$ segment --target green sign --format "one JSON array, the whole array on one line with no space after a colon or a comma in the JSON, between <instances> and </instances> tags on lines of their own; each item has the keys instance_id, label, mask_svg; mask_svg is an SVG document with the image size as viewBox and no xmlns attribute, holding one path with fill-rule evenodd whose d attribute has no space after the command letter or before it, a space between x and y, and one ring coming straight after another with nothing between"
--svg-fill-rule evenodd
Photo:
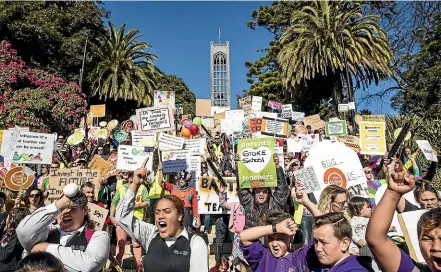
<instances>
[{"instance_id":1,"label":"green sign","mask_svg":"<svg viewBox=\"0 0 441 272\"><path fill-rule=\"evenodd\" d=\"M338 136L347 135L347 129L346 122L344 121L332 121L330 122L326 122L325 125L325 132L327 137L334 136Z\"/></svg>"},{"instance_id":2,"label":"green sign","mask_svg":"<svg viewBox=\"0 0 441 272\"><path fill-rule=\"evenodd\" d=\"M240 159L238 163L239 184L241 188L275 187L277 186L277 182L276 167L273 159L275 142L273 137L269 137L265 138L256 138L240 140L238 142L238 152Z\"/></svg>"}]
</instances>

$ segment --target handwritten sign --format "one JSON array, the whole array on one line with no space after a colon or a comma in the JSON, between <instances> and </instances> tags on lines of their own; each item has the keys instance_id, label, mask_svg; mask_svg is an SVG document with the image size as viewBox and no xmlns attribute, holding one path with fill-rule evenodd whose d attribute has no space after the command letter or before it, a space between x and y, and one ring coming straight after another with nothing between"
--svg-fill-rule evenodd
<instances>
[{"instance_id":1,"label":"handwritten sign","mask_svg":"<svg viewBox=\"0 0 441 272\"><path fill-rule=\"evenodd\" d=\"M230 120L239 120L241 121L245 119L244 116L244 110L240 109L236 109L238 110L229 110L224 112L225 114L225 119Z\"/></svg>"},{"instance_id":2,"label":"handwritten sign","mask_svg":"<svg viewBox=\"0 0 441 272\"><path fill-rule=\"evenodd\" d=\"M91 161L88 166L91 169L95 169L99 170L101 178L102 177L104 177L113 167L113 165L109 163L96 154Z\"/></svg>"},{"instance_id":3,"label":"handwritten sign","mask_svg":"<svg viewBox=\"0 0 441 272\"><path fill-rule=\"evenodd\" d=\"M244 115L247 116L251 114L252 112L252 96L245 96L247 97L240 98L239 101L240 106L244 111Z\"/></svg>"},{"instance_id":4,"label":"handwritten sign","mask_svg":"<svg viewBox=\"0 0 441 272\"><path fill-rule=\"evenodd\" d=\"M288 138L287 141L287 151L291 153L294 153L301 152L303 147L302 142L302 138L300 137L295 137L293 138Z\"/></svg>"},{"instance_id":5,"label":"handwritten sign","mask_svg":"<svg viewBox=\"0 0 441 272\"><path fill-rule=\"evenodd\" d=\"M104 224L109 212L110 211L97 205L93 203L89 202L88 204L88 208L89 218L94 224L94 230L99 231L103 230Z\"/></svg>"},{"instance_id":6,"label":"handwritten sign","mask_svg":"<svg viewBox=\"0 0 441 272\"><path fill-rule=\"evenodd\" d=\"M90 106L90 110L92 117L105 117L106 107L106 105L104 104L100 105L92 105Z\"/></svg>"},{"instance_id":7,"label":"handwritten sign","mask_svg":"<svg viewBox=\"0 0 441 272\"><path fill-rule=\"evenodd\" d=\"M323 128L324 125L322 119L321 121L320 116L319 114L315 114L315 115L308 116L304 118L304 125L307 126L311 126L312 131L317 130Z\"/></svg>"},{"instance_id":8,"label":"handwritten sign","mask_svg":"<svg viewBox=\"0 0 441 272\"><path fill-rule=\"evenodd\" d=\"M221 184L219 180L215 177L209 176L204 176L199 178L196 187L198 198L198 210L200 214L226 214L232 212L224 209L220 206L219 197L215 187L220 188ZM237 185L236 178L227 177L223 177L224 181L228 184L225 192L226 196L226 201L229 203L239 202Z\"/></svg>"},{"instance_id":9,"label":"handwritten sign","mask_svg":"<svg viewBox=\"0 0 441 272\"><path fill-rule=\"evenodd\" d=\"M159 146L159 150L163 151L168 150L182 149L185 141L185 139L181 137L177 137L164 133L160 133L159 139L158 140Z\"/></svg>"},{"instance_id":10,"label":"handwritten sign","mask_svg":"<svg viewBox=\"0 0 441 272\"><path fill-rule=\"evenodd\" d=\"M138 131L135 130L131 131L132 143L132 145L139 146L141 146L154 147L156 143L156 133L150 133L142 134Z\"/></svg>"},{"instance_id":11,"label":"handwritten sign","mask_svg":"<svg viewBox=\"0 0 441 272\"><path fill-rule=\"evenodd\" d=\"M262 118L251 118L248 120L249 128L252 133L261 132L262 122Z\"/></svg>"},{"instance_id":12,"label":"handwritten sign","mask_svg":"<svg viewBox=\"0 0 441 272\"><path fill-rule=\"evenodd\" d=\"M251 104L252 111L256 113L257 112L261 112L262 104L262 97L258 96L253 96L252 99L252 106Z\"/></svg>"},{"instance_id":13,"label":"handwritten sign","mask_svg":"<svg viewBox=\"0 0 441 272\"><path fill-rule=\"evenodd\" d=\"M325 124L325 128L326 136L328 137L335 136L346 135L347 133L347 129L346 122L344 121L334 121L330 122L326 122Z\"/></svg>"},{"instance_id":14,"label":"handwritten sign","mask_svg":"<svg viewBox=\"0 0 441 272\"><path fill-rule=\"evenodd\" d=\"M349 110L349 105L347 104L338 104L338 112L348 112Z\"/></svg>"},{"instance_id":15,"label":"handwritten sign","mask_svg":"<svg viewBox=\"0 0 441 272\"><path fill-rule=\"evenodd\" d=\"M150 133L155 132L175 130L174 121L174 117L172 109L169 107L153 107L149 108L137 109L136 112L138 123L138 131L142 134Z\"/></svg>"},{"instance_id":16,"label":"handwritten sign","mask_svg":"<svg viewBox=\"0 0 441 272\"><path fill-rule=\"evenodd\" d=\"M347 136L339 136L337 139L338 141L343 143L350 148L356 152L360 152L360 140L358 137L349 135L345 135Z\"/></svg>"},{"instance_id":17,"label":"handwritten sign","mask_svg":"<svg viewBox=\"0 0 441 272\"><path fill-rule=\"evenodd\" d=\"M206 143L205 138L200 138L202 139L189 139L185 140L184 145L184 149L190 151L192 155L204 155L205 153L205 149Z\"/></svg>"},{"instance_id":18,"label":"handwritten sign","mask_svg":"<svg viewBox=\"0 0 441 272\"><path fill-rule=\"evenodd\" d=\"M238 162L239 178L239 183L241 188L271 187L277 186L276 167L273 160L274 148L274 140L271 136L265 138L247 139L239 140L238 147L238 153L240 157L240 161Z\"/></svg>"},{"instance_id":19,"label":"handwritten sign","mask_svg":"<svg viewBox=\"0 0 441 272\"><path fill-rule=\"evenodd\" d=\"M296 185L298 186L301 191L308 193L316 192L321 190L320 185L320 184L312 166L309 166L293 172L296 181Z\"/></svg>"},{"instance_id":20,"label":"handwritten sign","mask_svg":"<svg viewBox=\"0 0 441 272\"><path fill-rule=\"evenodd\" d=\"M435 154L432 147L428 141L426 140L416 140L416 142L423 153L426 159L430 161L437 162L438 162L437 156Z\"/></svg>"},{"instance_id":21,"label":"handwritten sign","mask_svg":"<svg viewBox=\"0 0 441 272\"><path fill-rule=\"evenodd\" d=\"M215 122L214 118L206 118L202 119L202 125L207 129L214 129L215 127Z\"/></svg>"},{"instance_id":22,"label":"handwritten sign","mask_svg":"<svg viewBox=\"0 0 441 272\"><path fill-rule=\"evenodd\" d=\"M303 112L292 112L291 119L297 121L303 121L305 117L305 113Z\"/></svg>"},{"instance_id":23,"label":"handwritten sign","mask_svg":"<svg viewBox=\"0 0 441 272\"><path fill-rule=\"evenodd\" d=\"M154 106L156 107L163 106L167 106L174 107L175 105L175 92L173 91L169 91L155 90L154 93Z\"/></svg>"},{"instance_id":24,"label":"handwritten sign","mask_svg":"<svg viewBox=\"0 0 441 272\"><path fill-rule=\"evenodd\" d=\"M383 155L387 152L385 133L386 126L384 122L371 122L362 121L360 124L360 142L361 154L379 155Z\"/></svg>"},{"instance_id":25,"label":"handwritten sign","mask_svg":"<svg viewBox=\"0 0 441 272\"><path fill-rule=\"evenodd\" d=\"M146 168L151 171L153 163L153 153L148 151L150 150L146 148L138 146L120 145L118 147L118 157L117 164L116 168L120 170L134 171L142 166L145 160L148 158L148 162L147 163Z\"/></svg>"},{"instance_id":26,"label":"handwritten sign","mask_svg":"<svg viewBox=\"0 0 441 272\"><path fill-rule=\"evenodd\" d=\"M165 173L175 173L184 170L186 170L187 166L187 160L183 159L177 159L175 160L167 160L162 162L162 168L163 166L162 172Z\"/></svg>"},{"instance_id":27,"label":"handwritten sign","mask_svg":"<svg viewBox=\"0 0 441 272\"><path fill-rule=\"evenodd\" d=\"M4 157L7 158L11 158L13 163L38 164L52 164L52 157L55 139L55 135L53 134L35 133L23 130L8 130L3 132L3 137L1 149ZM14 133L16 139L11 139ZM11 145L12 141L16 144Z\"/></svg>"},{"instance_id":28,"label":"handwritten sign","mask_svg":"<svg viewBox=\"0 0 441 272\"><path fill-rule=\"evenodd\" d=\"M282 105L280 114L279 115L280 118L283 118L288 119L292 117L292 104L285 104L283 105Z\"/></svg>"},{"instance_id":29,"label":"handwritten sign","mask_svg":"<svg viewBox=\"0 0 441 272\"><path fill-rule=\"evenodd\" d=\"M273 108L271 109L276 109L280 110L282 107L282 103L275 101L273 101L269 100L268 103L268 107Z\"/></svg>"},{"instance_id":30,"label":"handwritten sign","mask_svg":"<svg viewBox=\"0 0 441 272\"><path fill-rule=\"evenodd\" d=\"M383 115L362 115L362 121L371 122L385 122L385 116Z\"/></svg>"},{"instance_id":31,"label":"handwritten sign","mask_svg":"<svg viewBox=\"0 0 441 272\"><path fill-rule=\"evenodd\" d=\"M263 135L282 137L286 138L288 135L288 128L289 124L284 120L270 119L272 118L263 117L262 123L262 127L261 131Z\"/></svg>"},{"instance_id":32,"label":"handwritten sign","mask_svg":"<svg viewBox=\"0 0 441 272\"><path fill-rule=\"evenodd\" d=\"M305 152L309 151L314 148L315 148L317 144L319 141L319 134L308 134L304 135L297 135L301 137L302 141L302 151Z\"/></svg>"}]
</instances>

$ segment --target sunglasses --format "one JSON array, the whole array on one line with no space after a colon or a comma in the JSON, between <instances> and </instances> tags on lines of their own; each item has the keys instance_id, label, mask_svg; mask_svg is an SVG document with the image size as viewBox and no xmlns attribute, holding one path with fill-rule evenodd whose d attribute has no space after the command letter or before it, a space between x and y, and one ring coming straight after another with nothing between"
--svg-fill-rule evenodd
<instances>
[{"instance_id":1,"label":"sunglasses","mask_svg":"<svg viewBox=\"0 0 441 272\"><path fill-rule=\"evenodd\" d=\"M98 151L102 151L104 150L99 148Z\"/></svg>"},{"instance_id":2,"label":"sunglasses","mask_svg":"<svg viewBox=\"0 0 441 272\"><path fill-rule=\"evenodd\" d=\"M38 194L31 194L30 193L29 198L37 198L41 196Z\"/></svg>"},{"instance_id":3,"label":"sunglasses","mask_svg":"<svg viewBox=\"0 0 441 272\"><path fill-rule=\"evenodd\" d=\"M372 171L364 171L365 174L372 174Z\"/></svg>"},{"instance_id":4,"label":"sunglasses","mask_svg":"<svg viewBox=\"0 0 441 272\"><path fill-rule=\"evenodd\" d=\"M128 175L128 173L122 173L122 175Z\"/></svg>"},{"instance_id":5,"label":"sunglasses","mask_svg":"<svg viewBox=\"0 0 441 272\"><path fill-rule=\"evenodd\" d=\"M347 201L345 200L346 201L338 202L332 202L338 205L343 208L345 205L346 203L347 205Z\"/></svg>"}]
</instances>

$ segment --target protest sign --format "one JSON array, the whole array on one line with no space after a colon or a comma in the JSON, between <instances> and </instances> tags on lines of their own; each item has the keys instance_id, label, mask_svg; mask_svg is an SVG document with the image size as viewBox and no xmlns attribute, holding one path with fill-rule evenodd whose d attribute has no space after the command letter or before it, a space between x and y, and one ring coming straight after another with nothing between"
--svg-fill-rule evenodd
<instances>
[{"instance_id":1,"label":"protest sign","mask_svg":"<svg viewBox=\"0 0 441 272\"><path fill-rule=\"evenodd\" d=\"M308 130L305 126L301 125L296 125L295 132L297 135L301 134L305 135L308 134Z\"/></svg>"},{"instance_id":2,"label":"protest sign","mask_svg":"<svg viewBox=\"0 0 441 272\"><path fill-rule=\"evenodd\" d=\"M94 223L94 227L95 231L99 231L103 230L104 224L109 212L109 210L108 210L88 201L88 207L89 219Z\"/></svg>"},{"instance_id":3,"label":"protest sign","mask_svg":"<svg viewBox=\"0 0 441 272\"><path fill-rule=\"evenodd\" d=\"M164 133L160 133L158 141L159 149L159 150L163 151L168 150L175 150L182 149L185 141L185 139L181 137L177 137Z\"/></svg>"},{"instance_id":4,"label":"protest sign","mask_svg":"<svg viewBox=\"0 0 441 272\"><path fill-rule=\"evenodd\" d=\"M348 112L349 110L349 105L347 104L338 104L338 112Z\"/></svg>"},{"instance_id":5,"label":"protest sign","mask_svg":"<svg viewBox=\"0 0 441 272\"><path fill-rule=\"evenodd\" d=\"M346 135L347 133L347 129L346 122L344 121L334 121L330 122L326 122L325 125L325 132L327 137L333 136L337 136Z\"/></svg>"},{"instance_id":6,"label":"protest sign","mask_svg":"<svg viewBox=\"0 0 441 272\"><path fill-rule=\"evenodd\" d=\"M187 166L187 160L183 159L177 159L175 160L167 160L162 162L162 172L165 173L175 173L181 171L186 170Z\"/></svg>"},{"instance_id":7,"label":"protest sign","mask_svg":"<svg viewBox=\"0 0 441 272\"><path fill-rule=\"evenodd\" d=\"M223 113L228 110L230 110L230 107L224 107L216 106L212 106L211 109L211 115L209 116L213 116L217 113Z\"/></svg>"},{"instance_id":8,"label":"protest sign","mask_svg":"<svg viewBox=\"0 0 441 272\"><path fill-rule=\"evenodd\" d=\"M288 135L288 130L289 124L285 121L287 120L279 119L274 119L266 117L263 117L262 123L261 130L262 135L274 136L277 137L286 138Z\"/></svg>"},{"instance_id":9,"label":"protest sign","mask_svg":"<svg viewBox=\"0 0 441 272\"><path fill-rule=\"evenodd\" d=\"M271 187L273 187L277 185L276 169L273 158L274 150L274 138L270 137L265 138L249 139L238 140L238 152L240 159L238 163L239 183L241 188Z\"/></svg>"},{"instance_id":10,"label":"protest sign","mask_svg":"<svg viewBox=\"0 0 441 272\"><path fill-rule=\"evenodd\" d=\"M148 160L146 167L148 170L152 171L153 161L153 153L148 151L146 147L135 146L123 145L118 145L118 157L117 164L116 168L120 170L134 171L141 167L147 158Z\"/></svg>"},{"instance_id":11,"label":"protest sign","mask_svg":"<svg viewBox=\"0 0 441 272\"><path fill-rule=\"evenodd\" d=\"M173 91L169 91L155 90L154 93L154 107L166 106L175 107L175 92Z\"/></svg>"},{"instance_id":12,"label":"protest sign","mask_svg":"<svg viewBox=\"0 0 441 272\"><path fill-rule=\"evenodd\" d=\"M4 131L2 145L1 149L4 156L7 161L10 157L14 163L37 164L52 164L52 157L55 139L55 135L53 134L35 133L19 129L15 131L11 130ZM14 145L10 144L15 141ZM13 141L13 133L15 138Z\"/></svg>"},{"instance_id":13,"label":"protest sign","mask_svg":"<svg viewBox=\"0 0 441 272\"><path fill-rule=\"evenodd\" d=\"M239 109L235 110L229 110L224 112L225 114L225 119L230 120L238 120L243 121L245 119L244 116L244 110L242 109Z\"/></svg>"},{"instance_id":14,"label":"protest sign","mask_svg":"<svg viewBox=\"0 0 441 272\"><path fill-rule=\"evenodd\" d=\"M189 139L185 140L183 148L190 151L192 155L204 155L205 153L205 149L206 143L205 138L201 138L199 139Z\"/></svg>"},{"instance_id":15,"label":"protest sign","mask_svg":"<svg viewBox=\"0 0 441 272\"><path fill-rule=\"evenodd\" d=\"M3 139L3 134L5 130L0 130L0 153L1 151L1 147Z\"/></svg>"},{"instance_id":16,"label":"protest sign","mask_svg":"<svg viewBox=\"0 0 441 272\"><path fill-rule=\"evenodd\" d=\"M131 130L132 144L132 145L137 146L143 146L150 147L154 147L156 143L156 133L150 133L142 134L138 131L137 130L133 130L132 132Z\"/></svg>"},{"instance_id":17,"label":"protest sign","mask_svg":"<svg viewBox=\"0 0 441 272\"><path fill-rule=\"evenodd\" d=\"M113 165L109 163L105 160L100 157L101 156L95 155L88 165L89 168L91 169L95 169L99 170L100 176L103 177L113 168Z\"/></svg>"},{"instance_id":18,"label":"protest sign","mask_svg":"<svg viewBox=\"0 0 441 272\"><path fill-rule=\"evenodd\" d=\"M224 119L220 121L221 128L221 132L227 134L225 135L241 134L243 130L242 120L228 119Z\"/></svg>"},{"instance_id":19,"label":"protest sign","mask_svg":"<svg viewBox=\"0 0 441 272\"><path fill-rule=\"evenodd\" d=\"M163 151L162 154L162 162L178 160L185 160L187 167L190 163L191 151L187 150L174 150L170 151Z\"/></svg>"},{"instance_id":20,"label":"protest sign","mask_svg":"<svg viewBox=\"0 0 441 272\"><path fill-rule=\"evenodd\" d=\"M349 110L355 110L355 102L349 102L348 105Z\"/></svg>"},{"instance_id":21,"label":"protest sign","mask_svg":"<svg viewBox=\"0 0 441 272\"><path fill-rule=\"evenodd\" d=\"M282 104L281 113L279 115L280 119L281 118L289 119L292 118L292 104L284 104L283 106Z\"/></svg>"},{"instance_id":22,"label":"protest sign","mask_svg":"<svg viewBox=\"0 0 441 272\"><path fill-rule=\"evenodd\" d=\"M438 162L438 160L436 154L435 154L433 149L429 142L426 140L416 140L416 142L423 153L426 159L430 161L437 162Z\"/></svg>"},{"instance_id":23,"label":"protest sign","mask_svg":"<svg viewBox=\"0 0 441 272\"><path fill-rule=\"evenodd\" d=\"M317 144L319 141L319 134L308 134L304 135L297 135L301 137L302 143L302 151L305 152L309 151L314 148L315 148Z\"/></svg>"},{"instance_id":24,"label":"protest sign","mask_svg":"<svg viewBox=\"0 0 441 272\"><path fill-rule=\"evenodd\" d=\"M362 120L360 121L371 122L385 122L385 116L383 115L362 115Z\"/></svg>"},{"instance_id":25,"label":"protest sign","mask_svg":"<svg viewBox=\"0 0 441 272\"><path fill-rule=\"evenodd\" d=\"M239 99L239 103L240 107L244 110L244 115L247 116L251 114L252 112L252 96L247 96Z\"/></svg>"},{"instance_id":26,"label":"protest sign","mask_svg":"<svg viewBox=\"0 0 441 272\"><path fill-rule=\"evenodd\" d=\"M354 151L347 147L342 143L339 142L323 141L316 144L316 148L310 150L309 155L304 163L304 167L312 166L320 183L320 186L322 190L327 186L332 184L346 189L359 184L366 184L366 178L358 156Z\"/></svg>"},{"instance_id":27,"label":"protest sign","mask_svg":"<svg viewBox=\"0 0 441 272\"><path fill-rule=\"evenodd\" d=\"M296 137L294 138L288 138L287 141L287 150L288 152L293 153L301 152L303 147L302 142L302 141L301 137Z\"/></svg>"},{"instance_id":28,"label":"protest sign","mask_svg":"<svg viewBox=\"0 0 441 272\"><path fill-rule=\"evenodd\" d=\"M249 128L252 133L261 132L262 122L262 118L250 118L248 121Z\"/></svg>"},{"instance_id":29,"label":"protest sign","mask_svg":"<svg viewBox=\"0 0 441 272\"><path fill-rule=\"evenodd\" d=\"M295 177L296 182L296 186L302 191L308 193L316 192L316 191L321 191L320 184L312 166L309 166L293 172L293 176Z\"/></svg>"},{"instance_id":30,"label":"protest sign","mask_svg":"<svg viewBox=\"0 0 441 272\"><path fill-rule=\"evenodd\" d=\"M30 168L25 166L23 172L23 168L22 166L18 166L10 169L6 172L4 179L4 185L9 189L13 191L20 191L20 189L26 189L30 187L33 183L35 179L35 172L30 169Z\"/></svg>"},{"instance_id":31,"label":"protest sign","mask_svg":"<svg viewBox=\"0 0 441 272\"><path fill-rule=\"evenodd\" d=\"M207 129L214 129L215 127L215 122L214 118L206 118L202 119L202 125Z\"/></svg>"},{"instance_id":32,"label":"protest sign","mask_svg":"<svg viewBox=\"0 0 441 272\"><path fill-rule=\"evenodd\" d=\"M260 112L262 107L262 97L258 96L252 96L252 106L251 104L252 111L256 113L256 112Z\"/></svg>"},{"instance_id":33,"label":"protest sign","mask_svg":"<svg viewBox=\"0 0 441 272\"><path fill-rule=\"evenodd\" d=\"M213 116L211 112L212 110L211 100L209 99L196 99L196 116L205 117Z\"/></svg>"},{"instance_id":34,"label":"protest sign","mask_svg":"<svg viewBox=\"0 0 441 272\"><path fill-rule=\"evenodd\" d=\"M154 132L167 131L174 130L175 128L174 120L174 116L173 112L171 108L166 106L160 107L153 107L149 108L137 109L136 112L138 123L138 130L141 134L145 134Z\"/></svg>"},{"instance_id":35,"label":"protest sign","mask_svg":"<svg viewBox=\"0 0 441 272\"><path fill-rule=\"evenodd\" d=\"M291 119L297 121L303 121L305 117L305 113L303 112L292 112Z\"/></svg>"},{"instance_id":36,"label":"protest sign","mask_svg":"<svg viewBox=\"0 0 441 272\"><path fill-rule=\"evenodd\" d=\"M214 114L215 125L220 125L220 120L226 119L225 118L225 114L223 111L222 113L218 113Z\"/></svg>"},{"instance_id":37,"label":"protest sign","mask_svg":"<svg viewBox=\"0 0 441 272\"><path fill-rule=\"evenodd\" d=\"M418 222L422 215L429 210L418 210L409 212L405 212L398 215L398 219L406 241L407 246L408 244L409 253L410 257L416 262L425 263L425 260L421 253L420 244L417 229Z\"/></svg>"},{"instance_id":38,"label":"protest sign","mask_svg":"<svg viewBox=\"0 0 441 272\"><path fill-rule=\"evenodd\" d=\"M319 114L315 114L315 115L308 116L304 118L304 125L307 126L311 126L312 131L317 130L321 128L323 128L323 122L320 118L320 116Z\"/></svg>"},{"instance_id":39,"label":"protest sign","mask_svg":"<svg viewBox=\"0 0 441 272\"><path fill-rule=\"evenodd\" d=\"M232 212L221 207L219 200L218 190L215 188L221 188L221 183L216 177L208 176L201 176L198 181L196 187L198 198L198 212L201 214L224 214ZM237 187L236 178L232 177L223 177L224 181L227 183L227 187L225 191L226 197L226 202L230 203L239 202L238 193L237 194L238 189Z\"/></svg>"},{"instance_id":40,"label":"protest sign","mask_svg":"<svg viewBox=\"0 0 441 272\"><path fill-rule=\"evenodd\" d=\"M276 165L276 167L280 166L280 167L284 168L284 154L283 147L275 147L274 150L274 154L277 155L277 156L279 160L279 165Z\"/></svg>"},{"instance_id":41,"label":"protest sign","mask_svg":"<svg viewBox=\"0 0 441 272\"><path fill-rule=\"evenodd\" d=\"M282 103L275 101L273 101L269 100L268 103L268 107L269 107L273 109L279 109L279 111L282 107Z\"/></svg>"},{"instance_id":42,"label":"protest sign","mask_svg":"<svg viewBox=\"0 0 441 272\"><path fill-rule=\"evenodd\" d=\"M369 122L361 121L360 124L360 144L361 154L379 155L383 155L387 152L385 133L385 122Z\"/></svg>"},{"instance_id":43,"label":"protest sign","mask_svg":"<svg viewBox=\"0 0 441 272\"><path fill-rule=\"evenodd\" d=\"M347 136L339 136L337 139L338 141L343 143L350 148L356 152L360 152L360 140L358 137L350 135L345 135Z\"/></svg>"},{"instance_id":44,"label":"protest sign","mask_svg":"<svg viewBox=\"0 0 441 272\"><path fill-rule=\"evenodd\" d=\"M104 104L100 105L91 105L90 107L90 111L93 118L100 117L105 117L106 107L106 105Z\"/></svg>"}]
</instances>

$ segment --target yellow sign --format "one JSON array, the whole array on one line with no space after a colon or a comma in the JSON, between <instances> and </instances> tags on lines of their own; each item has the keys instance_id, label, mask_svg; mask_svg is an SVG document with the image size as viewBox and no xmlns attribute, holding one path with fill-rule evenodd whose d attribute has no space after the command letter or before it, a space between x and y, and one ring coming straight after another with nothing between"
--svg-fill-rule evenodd
<instances>
[{"instance_id":1,"label":"yellow sign","mask_svg":"<svg viewBox=\"0 0 441 272\"><path fill-rule=\"evenodd\" d=\"M362 117L362 121L373 122L385 122L385 116L383 115L363 115Z\"/></svg>"},{"instance_id":2,"label":"yellow sign","mask_svg":"<svg viewBox=\"0 0 441 272\"><path fill-rule=\"evenodd\" d=\"M92 117L105 117L105 113L106 105L104 104L100 105L91 105L90 110Z\"/></svg>"},{"instance_id":3,"label":"yellow sign","mask_svg":"<svg viewBox=\"0 0 441 272\"><path fill-rule=\"evenodd\" d=\"M362 121L360 124L360 144L361 154L384 155L387 150L386 144L385 129L386 127L385 122L371 122Z\"/></svg>"}]
</instances>

